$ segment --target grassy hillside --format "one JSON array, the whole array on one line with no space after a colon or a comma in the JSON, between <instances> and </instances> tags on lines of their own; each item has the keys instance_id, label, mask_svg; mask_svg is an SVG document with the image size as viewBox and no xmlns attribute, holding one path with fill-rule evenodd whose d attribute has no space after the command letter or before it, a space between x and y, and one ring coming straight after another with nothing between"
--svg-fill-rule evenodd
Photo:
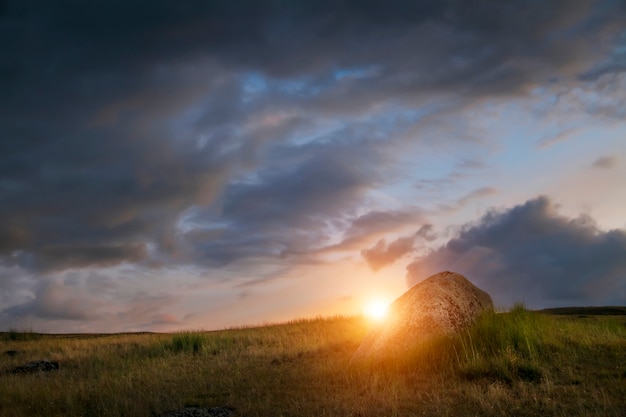
<instances>
[{"instance_id":1,"label":"grassy hillside","mask_svg":"<svg viewBox=\"0 0 626 417\"><path fill-rule=\"evenodd\" d=\"M572 307L550 308L538 311L540 312L549 314L572 315L610 315L614 316L619 315L626 315L626 306L610 306L596 307L592 306L590 307Z\"/></svg>"},{"instance_id":2,"label":"grassy hillside","mask_svg":"<svg viewBox=\"0 0 626 417\"><path fill-rule=\"evenodd\" d=\"M368 330L369 323L360 317L305 320L272 326L211 332L63 337L14 332L0 335L0 416L153 416L187 406L225 406L234 408L237 416L613 416L626 416L626 316L598 316L591 320L574 316L556 316L531 312L518 307L508 314L487 315L469 331L455 339L433 340L407 355L375 363L350 365L351 356ZM61 370L27 375L17 375L10 372L16 365L43 358L59 361ZM19 351L15 356L4 354L8 350Z\"/></svg>"}]
</instances>

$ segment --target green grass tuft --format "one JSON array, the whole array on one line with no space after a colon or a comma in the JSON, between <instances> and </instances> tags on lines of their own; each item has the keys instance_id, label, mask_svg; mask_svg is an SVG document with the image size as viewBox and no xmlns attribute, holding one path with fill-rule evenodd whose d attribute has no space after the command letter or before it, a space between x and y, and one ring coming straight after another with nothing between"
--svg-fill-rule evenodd
<instances>
[{"instance_id":1,"label":"green grass tuft","mask_svg":"<svg viewBox=\"0 0 626 417\"><path fill-rule=\"evenodd\" d=\"M0 340L5 341L29 341L38 340L41 338L41 334L35 333L31 330L21 330L11 329L7 332L0 333Z\"/></svg>"},{"instance_id":2,"label":"green grass tuft","mask_svg":"<svg viewBox=\"0 0 626 417\"><path fill-rule=\"evenodd\" d=\"M207 344L208 340L206 333L196 332L181 332L172 336L172 339L165 344L165 349L177 353L186 353L199 354L203 352Z\"/></svg>"}]
</instances>

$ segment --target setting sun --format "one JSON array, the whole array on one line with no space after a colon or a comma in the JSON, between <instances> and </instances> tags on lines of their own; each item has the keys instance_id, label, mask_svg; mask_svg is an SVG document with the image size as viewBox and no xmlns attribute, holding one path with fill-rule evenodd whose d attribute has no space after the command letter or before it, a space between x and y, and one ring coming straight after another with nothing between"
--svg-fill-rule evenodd
<instances>
[{"instance_id":1,"label":"setting sun","mask_svg":"<svg viewBox=\"0 0 626 417\"><path fill-rule=\"evenodd\" d=\"M386 317L387 313L388 303L384 301L380 300L372 300L365 306L364 311L364 315L370 319L377 321L382 321Z\"/></svg>"}]
</instances>

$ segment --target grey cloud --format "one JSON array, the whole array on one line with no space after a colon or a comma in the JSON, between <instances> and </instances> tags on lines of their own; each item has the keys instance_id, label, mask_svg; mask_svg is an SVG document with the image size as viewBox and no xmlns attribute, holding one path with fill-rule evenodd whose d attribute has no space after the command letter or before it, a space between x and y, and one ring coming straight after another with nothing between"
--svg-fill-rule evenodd
<instances>
[{"instance_id":1,"label":"grey cloud","mask_svg":"<svg viewBox=\"0 0 626 417\"><path fill-rule=\"evenodd\" d=\"M470 192L460 198L450 205L440 205L439 208L441 210L447 210L451 211L458 210L464 207L472 201L478 199L488 197L498 193L497 189L493 187L481 187Z\"/></svg>"},{"instance_id":2,"label":"grey cloud","mask_svg":"<svg viewBox=\"0 0 626 417\"><path fill-rule=\"evenodd\" d=\"M106 331L134 331L150 329L159 330L175 324L181 324L171 312L172 306L179 301L174 286L178 289L185 285L193 286L195 279L178 277L173 286L170 277L152 276L148 288L139 282L145 275L148 269L122 267L95 270L81 269L36 276L23 276L21 283L10 280L0 283L0 287L10 289L12 296L9 300L0 296L0 328L12 328L26 325L39 331L66 331L70 329L83 332Z\"/></svg>"},{"instance_id":3,"label":"grey cloud","mask_svg":"<svg viewBox=\"0 0 626 417\"><path fill-rule=\"evenodd\" d=\"M595 118L600 119L604 125L608 122L621 122L626 116L626 71L620 72L610 72L593 79L578 83L571 83L567 85L555 85L554 89L557 99L550 108L541 110L545 115L547 110L550 117L555 120L570 120L580 116L584 118L590 117L591 119L579 121L569 125L574 127L564 129L553 137L547 137L540 139L537 143L539 147L546 147L555 143L567 140L574 137L576 133L589 127L589 122Z\"/></svg>"},{"instance_id":4,"label":"grey cloud","mask_svg":"<svg viewBox=\"0 0 626 417\"><path fill-rule=\"evenodd\" d=\"M623 26L617 26L611 29L615 32L620 32L617 36L617 38L608 57L598 64L588 72L582 75L581 78L588 80L598 79L599 78L606 74L618 73L626 71L626 31L623 31Z\"/></svg>"},{"instance_id":5,"label":"grey cloud","mask_svg":"<svg viewBox=\"0 0 626 417\"><path fill-rule=\"evenodd\" d=\"M436 239L437 238L437 234L433 231L434 228L432 224L425 224L416 232L415 236L424 239L425 241L430 242Z\"/></svg>"},{"instance_id":6,"label":"grey cloud","mask_svg":"<svg viewBox=\"0 0 626 417\"><path fill-rule=\"evenodd\" d=\"M582 112L593 115L602 116L611 119L620 121L626 118L626 70L614 73L610 73L603 75L590 84L585 85L586 90L575 99L581 103Z\"/></svg>"},{"instance_id":7,"label":"grey cloud","mask_svg":"<svg viewBox=\"0 0 626 417\"><path fill-rule=\"evenodd\" d=\"M379 240L375 246L361 251L363 258L365 259L372 270L377 271L387 265L391 264L403 256L409 253L413 248L415 237L404 237L387 244L385 240Z\"/></svg>"},{"instance_id":8,"label":"grey cloud","mask_svg":"<svg viewBox=\"0 0 626 417\"><path fill-rule=\"evenodd\" d=\"M386 266L392 264L399 259L413 251L416 239L420 238L430 242L437 238L433 231L433 226L430 224L424 224L413 236L401 237L393 241L388 244L384 239L379 240L373 247L362 250L361 254L372 270L377 271Z\"/></svg>"},{"instance_id":9,"label":"grey cloud","mask_svg":"<svg viewBox=\"0 0 626 417\"><path fill-rule=\"evenodd\" d=\"M421 179L415 184L415 188L430 195L435 199L441 198L443 188L453 186L465 178L465 174L458 171L454 171L444 177L431 179ZM497 188L489 186L484 186L473 190L451 202L447 202L437 205L436 213L440 213L445 211L450 212L462 209L473 201L490 197L500 192Z\"/></svg>"},{"instance_id":10,"label":"grey cloud","mask_svg":"<svg viewBox=\"0 0 626 417\"><path fill-rule=\"evenodd\" d=\"M626 303L626 231L618 229L607 231L600 230L592 219L583 215L577 218L568 218L558 213L557 208L547 197L539 197L505 211L490 211L478 223L465 225L447 244L417 259L408 266L407 282L411 285L437 271L449 269L460 272L491 294L496 305L505 306L521 301L532 307L575 305L620 305Z\"/></svg>"},{"instance_id":11,"label":"grey cloud","mask_svg":"<svg viewBox=\"0 0 626 417\"><path fill-rule=\"evenodd\" d=\"M418 180L414 186L417 190L421 190L427 192L439 192L443 188L448 186L453 185L467 176L459 171L454 171L441 178L422 179Z\"/></svg>"},{"instance_id":12,"label":"grey cloud","mask_svg":"<svg viewBox=\"0 0 626 417\"><path fill-rule=\"evenodd\" d=\"M601 169L609 169L614 168L617 164L617 158L614 156L602 156L597 159L592 163L592 167L594 168Z\"/></svg>"},{"instance_id":13,"label":"grey cloud","mask_svg":"<svg viewBox=\"0 0 626 417\"><path fill-rule=\"evenodd\" d=\"M34 297L30 300L8 308L1 312L10 317L26 317L31 316L48 320L68 320L87 321L97 317L97 311L101 303L94 298L83 294L72 294L75 292L65 283L55 279L38 281L34 291Z\"/></svg>"},{"instance_id":14,"label":"grey cloud","mask_svg":"<svg viewBox=\"0 0 626 417\"><path fill-rule=\"evenodd\" d=\"M388 231L400 225L404 225L409 222L414 222L422 217L418 211L404 211L400 210L394 211L371 211L357 217L352 221L347 233L348 236L359 235L373 232L374 231Z\"/></svg>"},{"instance_id":15,"label":"grey cloud","mask_svg":"<svg viewBox=\"0 0 626 417\"><path fill-rule=\"evenodd\" d=\"M467 204L471 201L475 199L491 196L497 193L499 191L493 187L482 187L472 191L459 199L457 202L457 206L463 206Z\"/></svg>"},{"instance_id":16,"label":"grey cloud","mask_svg":"<svg viewBox=\"0 0 626 417\"><path fill-rule=\"evenodd\" d=\"M32 294L31 288L32 288L34 279L33 274L29 272L15 263L12 265L0 265L0 310L3 306L7 306L26 301ZM0 319L0 321L0 327L2 324Z\"/></svg>"},{"instance_id":17,"label":"grey cloud","mask_svg":"<svg viewBox=\"0 0 626 417\"><path fill-rule=\"evenodd\" d=\"M177 324L182 324L180 320L177 316L166 311L169 308L177 301L177 297L172 295L161 293L154 294L137 294L132 297L127 304L122 307L120 311L111 316L118 322L122 323L131 331L143 330L147 328L154 329L164 328L168 329Z\"/></svg>"},{"instance_id":18,"label":"grey cloud","mask_svg":"<svg viewBox=\"0 0 626 417\"><path fill-rule=\"evenodd\" d=\"M580 129L574 128L569 128L571 129L566 129L562 131L557 134L544 137L540 139L535 143L537 147L542 148L547 148L558 143L563 142L569 139L575 135Z\"/></svg>"},{"instance_id":19,"label":"grey cloud","mask_svg":"<svg viewBox=\"0 0 626 417\"><path fill-rule=\"evenodd\" d=\"M151 328L156 328L162 326L166 326L170 327L175 325L178 326L184 324L177 316L172 314L166 313L162 313L153 315L148 323L143 323L138 326L140 329Z\"/></svg>"},{"instance_id":20,"label":"grey cloud","mask_svg":"<svg viewBox=\"0 0 626 417\"><path fill-rule=\"evenodd\" d=\"M424 217L420 209L414 209L412 210L390 210L386 211L376 210L368 212L359 216L350 218L343 222L340 227L345 230L341 240L337 243L322 247L317 253L350 251L362 248L383 235L391 233L403 228L408 224L415 223L419 223L424 221ZM424 229L425 225L420 230Z\"/></svg>"},{"instance_id":21,"label":"grey cloud","mask_svg":"<svg viewBox=\"0 0 626 417\"><path fill-rule=\"evenodd\" d=\"M183 238L192 245L196 261L224 265L240 259L258 256L277 257L311 252L323 245L334 230L333 221L349 214L362 199L366 191L372 188L376 182L376 174L368 169L369 165L379 157L366 146L354 148L350 145L318 146L298 152L286 150L278 160L282 162L260 172L253 180L231 183L225 190L217 204L219 209L199 210L188 221L209 232L196 239L198 232L192 232Z\"/></svg>"},{"instance_id":22,"label":"grey cloud","mask_svg":"<svg viewBox=\"0 0 626 417\"><path fill-rule=\"evenodd\" d=\"M464 159L458 163L457 168L461 169L470 170L477 170L485 168L487 166L486 163L480 160L474 159Z\"/></svg>"}]
</instances>

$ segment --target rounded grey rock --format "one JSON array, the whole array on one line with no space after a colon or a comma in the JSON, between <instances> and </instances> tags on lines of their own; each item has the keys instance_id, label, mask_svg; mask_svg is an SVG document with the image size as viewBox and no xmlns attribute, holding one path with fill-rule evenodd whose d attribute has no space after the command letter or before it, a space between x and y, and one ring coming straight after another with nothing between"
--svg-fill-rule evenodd
<instances>
[{"instance_id":1,"label":"rounded grey rock","mask_svg":"<svg viewBox=\"0 0 626 417\"><path fill-rule=\"evenodd\" d=\"M453 272L445 271L434 275L418 283L393 302L388 309L387 320L368 334L352 357L352 362L364 360L378 359L386 356L401 354L417 346L424 341L434 336L446 335L451 336L470 326L485 310L493 310L493 303L490 295L475 286L463 276Z\"/></svg>"}]
</instances>

